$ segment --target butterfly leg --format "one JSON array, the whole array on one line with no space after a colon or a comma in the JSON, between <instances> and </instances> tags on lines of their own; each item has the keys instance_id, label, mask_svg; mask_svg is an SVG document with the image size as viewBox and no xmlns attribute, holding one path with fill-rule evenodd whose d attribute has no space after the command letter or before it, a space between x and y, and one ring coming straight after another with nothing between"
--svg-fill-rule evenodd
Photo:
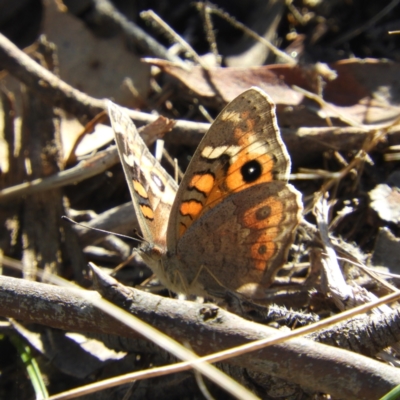
<instances>
[{"instance_id":1,"label":"butterfly leg","mask_svg":"<svg viewBox=\"0 0 400 400\"><path fill-rule=\"evenodd\" d=\"M203 264L198 268L195 276L189 286L189 292L194 292L194 293L198 292L199 285L202 291L204 291L205 295L211 295L211 297L218 298L220 299L225 297L225 294L229 289L220 282L219 280L208 267ZM200 277L203 272L207 273L212 278L214 285L199 283L202 282L209 282L209 278L205 279L204 278L200 279ZM212 286L215 286L215 282L219 287L219 289L213 289ZM207 291L202 288L207 286Z\"/></svg>"}]
</instances>

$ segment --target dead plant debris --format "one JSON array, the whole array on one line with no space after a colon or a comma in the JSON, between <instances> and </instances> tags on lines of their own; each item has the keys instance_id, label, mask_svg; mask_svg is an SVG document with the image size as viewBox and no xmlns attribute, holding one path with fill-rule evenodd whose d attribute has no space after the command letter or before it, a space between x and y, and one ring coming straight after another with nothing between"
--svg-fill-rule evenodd
<instances>
[{"instance_id":1,"label":"dead plant debris","mask_svg":"<svg viewBox=\"0 0 400 400\"><path fill-rule=\"evenodd\" d=\"M95 398L225 398L228 391L231 397L275 399L378 399L400 384L398 288L400 281L400 209L399 120L400 42L398 22L399 1L316 1L294 0L283 2L144 2L96 0L82 2L48 0L33 2L4 2L0 16L0 231L2 271L0 278L0 374L0 398L71 398L84 395ZM217 305L212 299L179 298L163 288L134 249L142 238L106 115L108 98L126 108L152 153L174 179L180 180L199 142L222 107L251 86L260 87L274 100L281 133L292 160L291 183L303 194L304 214L286 263L260 303L232 294ZM269 338L273 344L251 353L249 349L232 349ZM203 363L193 368L189 365L198 355L212 357L218 370ZM60 218L65 214L80 224L74 225ZM363 313L347 317L357 306ZM165 336L153 331L147 324L159 329ZM380 304L367 312L368 304ZM139 319L130 321L127 312ZM286 340L297 332L302 336Z\"/></svg>"}]
</instances>

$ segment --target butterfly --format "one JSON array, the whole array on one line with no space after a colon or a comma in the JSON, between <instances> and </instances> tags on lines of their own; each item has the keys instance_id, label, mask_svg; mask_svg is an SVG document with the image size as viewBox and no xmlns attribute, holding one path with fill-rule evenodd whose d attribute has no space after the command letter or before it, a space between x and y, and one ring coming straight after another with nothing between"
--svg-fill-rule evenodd
<instances>
[{"instance_id":1,"label":"butterfly","mask_svg":"<svg viewBox=\"0 0 400 400\"><path fill-rule=\"evenodd\" d=\"M144 241L138 250L143 259L166 287L176 293L222 298L227 291L237 293L253 299L262 296L263 291L271 285L277 272L285 262L302 214L301 194L288 181L290 166L290 157L281 138L272 99L259 88L252 87L231 101L219 114L200 143L190 163L179 187L169 175L153 157L140 137L133 122L121 107L109 102L109 114L121 160Z\"/></svg>"}]
</instances>

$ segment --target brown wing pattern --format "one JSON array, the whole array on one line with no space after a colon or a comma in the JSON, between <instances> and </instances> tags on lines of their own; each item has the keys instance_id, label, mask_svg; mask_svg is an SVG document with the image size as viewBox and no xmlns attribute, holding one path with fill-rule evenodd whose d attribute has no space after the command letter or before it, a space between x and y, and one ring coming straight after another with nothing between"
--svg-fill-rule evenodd
<instances>
[{"instance_id":1,"label":"brown wing pattern","mask_svg":"<svg viewBox=\"0 0 400 400\"><path fill-rule=\"evenodd\" d=\"M150 152L137 131L136 127L123 108L109 101L109 113L110 119L114 132L119 154L131 195L134 207L144 238L149 242L165 247L167 227L170 212L178 187L176 183L153 156Z\"/></svg>"}]
</instances>

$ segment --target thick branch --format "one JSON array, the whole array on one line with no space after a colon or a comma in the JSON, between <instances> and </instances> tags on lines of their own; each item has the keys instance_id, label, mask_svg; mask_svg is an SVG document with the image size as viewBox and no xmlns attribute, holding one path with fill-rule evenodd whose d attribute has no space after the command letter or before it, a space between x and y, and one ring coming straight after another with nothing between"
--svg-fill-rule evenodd
<instances>
[{"instance_id":1,"label":"thick branch","mask_svg":"<svg viewBox=\"0 0 400 400\"><path fill-rule=\"evenodd\" d=\"M343 350L323 345L304 339L296 339L280 345L271 346L253 353L229 361L238 365L256 371L277 376L307 388L325 392L337 397L352 399L374 399L380 397L396 385L400 384L400 374L396 369L368 358ZM124 287L114 281L109 284L108 292L117 303L124 303L137 316L181 342L194 338L190 343L194 351L200 354L207 354L266 337L277 332L273 329L247 321L214 306L163 298L153 295ZM138 338L136 334L96 309L93 305L79 298L79 291L1 276L0 281L0 315L12 317L29 322L35 322L61 329L85 332L109 333L127 337ZM98 295L94 291L93 296L95 302Z\"/></svg>"}]
</instances>

